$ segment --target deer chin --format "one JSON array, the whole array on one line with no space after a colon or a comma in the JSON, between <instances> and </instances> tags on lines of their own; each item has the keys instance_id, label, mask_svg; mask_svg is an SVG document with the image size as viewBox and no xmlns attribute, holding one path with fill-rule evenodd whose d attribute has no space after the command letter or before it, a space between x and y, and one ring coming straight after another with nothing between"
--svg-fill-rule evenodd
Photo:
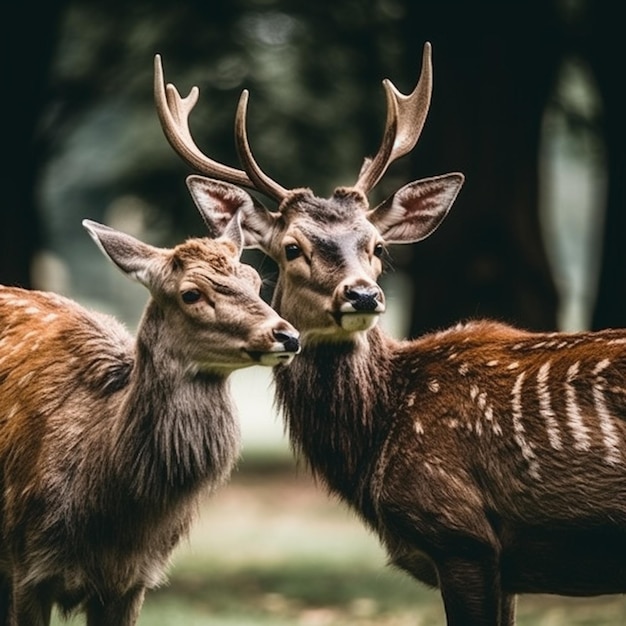
<instances>
[{"instance_id":1,"label":"deer chin","mask_svg":"<svg viewBox=\"0 0 626 626\"><path fill-rule=\"evenodd\" d=\"M292 352L283 352L279 353L266 353L261 355L258 362L259 365L267 366L272 367L279 365L287 365L291 363L296 353Z\"/></svg>"},{"instance_id":2,"label":"deer chin","mask_svg":"<svg viewBox=\"0 0 626 626\"><path fill-rule=\"evenodd\" d=\"M258 351L244 351L252 360L257 365L272 367L279 365L286 365L290 364L294 357L300 351L299 348L297 352L289 351L270 351L266 352Z\"/></svg>"},{"instance_id":3,"label":"deer chin","mask_svg":"<svg viewBox=\"0 0 626 626\"><path fill-rule=\"evenodd\" d=\"M340 313L336 316L336 320L341 328L345 331L352 333L366 331L372 328L377 324L380 314L379 312L353 312L349 313Z\"/></svg>"}]
</instances>

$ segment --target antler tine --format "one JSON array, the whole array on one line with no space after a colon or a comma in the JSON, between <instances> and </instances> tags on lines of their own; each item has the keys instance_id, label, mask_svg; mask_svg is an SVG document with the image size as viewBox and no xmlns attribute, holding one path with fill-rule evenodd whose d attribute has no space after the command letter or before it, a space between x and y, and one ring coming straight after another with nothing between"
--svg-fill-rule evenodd
<instances>
[{"instance_id":1,"label":"antler tine","mask_svg":"<svg viewBox=\"0 0 626 626\"><path fill-rule=\"evenodd\" d=\"M264 173L258 165L254 158L248 142L246 123L247 111L247 106L249 95L248 90L243 90L238 104L235 125L235 131L236 145L240 159L247 174L254 184L257 189L266 195L275 199L280 202L288 194L288 190L283 187Z\"/></svg>"},{"instance_id":2,"label":"antler tine","mask_svg":"<svg viewBox=\"0 0 626 626\"><path fill-rule=\"evenodd\" d=\"M199 94L199 90L195 85L186 97L182 98L174 85L170 84L165 85L161 57L157 53L154 60L154 94L156 107L159 119L165 135L169 143L184 161L196 170L213 178L254 189L255 185L245 172L219 163L204 155L195 143L191 136L188 120L191 111L197 102Z\"/></svg>"},{"instance_id":3,"label":"antler tine","mask_svg":"<svg viewBox=\"0 0 626 626\"><path fill-rule=\"evenodd\" d=\"M378 152L372 160L366 163L362 169L355 188L366 194L373 189L382 177L391 163L410 152L416 145L424 125L429 108L432 90L432 74L431 45L427 42L423 49L422 69L419 81L412 93L408 95L401 94L387 78L383 81L387 102L387 118L382 142Z\"/></svg>"}]
</instances>

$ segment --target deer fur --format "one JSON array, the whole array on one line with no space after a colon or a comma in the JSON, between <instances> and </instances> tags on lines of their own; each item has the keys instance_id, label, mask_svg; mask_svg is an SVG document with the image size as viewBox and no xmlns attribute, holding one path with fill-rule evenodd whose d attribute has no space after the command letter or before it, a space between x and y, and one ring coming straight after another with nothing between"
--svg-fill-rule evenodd
<instances>
[{"instance_id":1,"label":"deer fur","mask_svg":"<svg viewBox=\"0 0 626 626\"><path fill-rule=\"evenodd\" d=\"M290 361L298 348L297 332L258 297L260 279L254 270L239 263L240 234L236 225L229 240L192 239L170 250L155 248L100 224L86 221L84 225L102 250L124 273L148 287L151 295L134 338L114 318L89 310L59 295L0 286L0 625L43 626L48 624L54 603L64 612L85 609L89 626L133 626L139 615L145 591L162 583L173 549L189 529L200 497L225 483L239 455L239 429L227 379L234 368Z\"/></svg>"}]
</instances>

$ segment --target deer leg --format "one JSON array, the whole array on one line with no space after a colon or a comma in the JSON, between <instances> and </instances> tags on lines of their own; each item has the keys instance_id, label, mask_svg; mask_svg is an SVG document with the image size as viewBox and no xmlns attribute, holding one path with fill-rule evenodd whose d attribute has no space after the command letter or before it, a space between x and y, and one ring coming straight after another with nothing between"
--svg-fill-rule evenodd
<instances>
[{"instance_id":1,"label":"deer leg","mask_svg":"<svg viewBox=\"0 0 626 626\"><path fill-rule=\"evenodd\" d=\"M87 607L87 626L133 626L137 623L144 599L145 592L145 588L141 587L137 587L132 589L123 595L116 597L107 597L104 601L96 596L89 600Z\"/></svg>"},{"instance_id":2,"label":"deer leg","mask_svg":"<svg viewBox=\"0 0 626 626\"><path fill-rule=\"evenodd\" d=\"M515 626L516 620L516 596L513 594L502 594L501 605L501 615L500 626Z\"/></svg>"},{"instance_id":3,"label":"deer leg","mask_svg":"<svg viewBox=\"0 0 626 626\"><path fill-rule=\"evenodd\" d=\"M472 559L460 557L451 557L437 562L440 588L444 604L448 626L509 626L511 614L511 601L502 595L497 570L487 556L483 559ZM502 618L505 614L508 621L503 623Z\"/></svg>"},{"instance_id":4,"label":"deer leg","mask_svg":"<svg viewBox=\"0 0 626 626\"><path fill-rule=\"evenodd\" d=\"M51 619L53 601L49 589L43 585L23 587L13 584L10 595L10 604L9 615L7 624L10 626L49 626Z\"/></svg>"}]
</instances>

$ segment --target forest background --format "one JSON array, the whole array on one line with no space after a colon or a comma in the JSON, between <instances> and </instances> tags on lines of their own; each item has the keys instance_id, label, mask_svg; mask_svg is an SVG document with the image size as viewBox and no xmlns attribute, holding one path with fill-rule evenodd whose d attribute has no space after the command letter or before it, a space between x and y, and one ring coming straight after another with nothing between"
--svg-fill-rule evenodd
<instances>
[{"instance_id":1,"label":"forest background","mask_svg":"<svg viewBox=\"0 0 626 626\"><path fill-rule=\"evenodd\" d=\"M467 180L448 218L434 236L417 245L391 249L392 264L382 280L391 306L384 324L399 336L412 336L468 318L488 316L536 330L626 327L626 111L623 81L624 40L616 3L605 0L529 0L514 2L431 0L344 0L332 3L297 0L51 0L6 5L1 23L2 145L0 232L0 282L54 290L118 316L133 328L145 302L145 292L106 264L81 227L82 218L93 218L165 247L204 230L183 182L189 171L166 143L155 113L152 91L154 54L163 56L166 76L185 95L193 84L200 86L200 100L190 118L194 137L205 152L221 162L237 166L233 135L234 112L240 90L250 89L249 138L263 170L286 187L308 186L321 196L355 181L362 159L378 149L385 117L381 78L390 78L402 92L409 92L419 75L424 41L433 44L434 88L431 108L420 142L411 155L394 164L372 197L374 204L408 181L452 171L464 172ZM244 460L259 455L292 463L278 417L273 412L267 373L251 370L234 379L244 425ZM251 251L245 255L263 274L269 299L274 267Z\"/></svg>"}]
</instances>

